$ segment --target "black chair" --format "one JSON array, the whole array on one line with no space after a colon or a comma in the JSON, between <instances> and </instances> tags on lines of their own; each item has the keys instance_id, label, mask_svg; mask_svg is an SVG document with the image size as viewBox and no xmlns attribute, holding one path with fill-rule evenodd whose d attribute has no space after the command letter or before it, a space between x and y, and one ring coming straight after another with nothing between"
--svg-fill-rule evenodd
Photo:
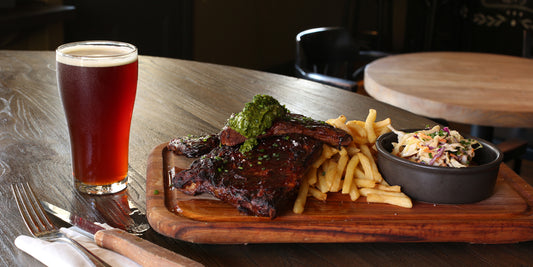
<instances>
[{"instance_id":1,"label":"black chair","mask_svg":"<svg viewBox=\"0 0 533 267\"><path fill-rule=\"evenodd\" d=\"M340 27L323 27L310 29L300 32L296 37L296 50L295 71L297 76L309 80L318 82L351 91L357 91L357 82L352 79L352 74L356 71L355 63L359 55L359 47L348 31Z\"/></svg>"}]
</instances>

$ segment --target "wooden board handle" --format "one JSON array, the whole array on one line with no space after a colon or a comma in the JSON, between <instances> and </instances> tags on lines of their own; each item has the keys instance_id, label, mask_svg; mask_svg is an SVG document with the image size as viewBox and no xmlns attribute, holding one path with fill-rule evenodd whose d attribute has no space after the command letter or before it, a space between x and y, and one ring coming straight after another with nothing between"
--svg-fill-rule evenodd
<instances>
[{"instance_id":1,"label":"wooden board handle","mask_svg":"<svg viewBox=\"0 0 533 267\"><path fill-rule=\"evenodd\" d=\"M94 238L97 245L113 251L125 256L143 266L203 266L203 265L186 257L182 256L139 237L128 233L120 229L112 229L110 230L102 230L95 233Z\"/></svg>"}]
</instances>

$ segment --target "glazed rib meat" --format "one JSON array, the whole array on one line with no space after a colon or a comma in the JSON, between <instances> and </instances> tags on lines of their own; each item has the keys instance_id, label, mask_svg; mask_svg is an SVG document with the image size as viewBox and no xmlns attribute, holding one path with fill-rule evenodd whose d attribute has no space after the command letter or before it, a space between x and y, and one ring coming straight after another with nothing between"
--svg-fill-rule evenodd
<instances>
[{"instance_id":1,"label":"glazed rib meat","mask_svg":"<svg viewBox=\"0 0 533 267\"><path fill-rule=\"evenodd\" d=\"M241 211L258 216L274 218L281 210L291 206L298 192L299 186L307 168L321 152L323 142L301 134L291 134L280 136L272 136L260 139L258 145L252 150L243 154L239 150L239 146L217 146L207 154L194 161L188 169L175 174L172 181L174 186L184 192L192 195L208 192L218 198L235 206Z\"/></svg>"},{"instance_id":2,"label":"glazed rib meat","mask_svg":"<svg viewBox=\"0 0 533 267\"><path fill-rule=\"evenodd\" d=\"M172 139L167 146L170 151L173 151L177 154L181 154L191 158L195 157L199 157L210 152L214 148L219 145L219 139L218 135L207 135L205 136L197 136L199 137L188 136L180 138Z\"/></svg>"},{"instance_id":3,"label":"glazed rib meat","mask_svg":"<svg viewBox=\"0 0 533 267\"><path fill-rule=\"evenodd\" d=\"M343 146L347 145L352 141L352 137L347 132L343 131L321 121L314 120L299 114L289 113L286 119L277 121L263 134L258 136L258 139L270 136L279 136L287 134L300 134L308 136L333 146ZM224 145L233 146L244 142L246 138L236 131L226 126L220 133L220 143Z\"/></svg>"}]
</instances>

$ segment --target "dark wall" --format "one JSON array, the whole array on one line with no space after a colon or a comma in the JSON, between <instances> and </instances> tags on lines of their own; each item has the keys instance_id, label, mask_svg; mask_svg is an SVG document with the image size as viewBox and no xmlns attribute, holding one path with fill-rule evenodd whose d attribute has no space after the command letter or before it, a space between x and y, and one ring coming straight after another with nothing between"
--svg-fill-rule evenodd
<instances>
[{"instance_id":1,"label":"dark wall","mask_svg":"<svg viewBox=\"0 0 533 267\"><path fill-rule=\"evenodd\" d=\"M466 21L465 30L468 34L463 37L465 48L470 50L486 52L495 52L505 54L521 56L522 54L524 31L533 31L533 1L523 0L519 1L515 0L495 0L475 1L465 1L465 15Z\"/></svg>"},{"instance_id":2,"label":"dark wall","mask_svg":"<svg viewBox=\"0 0 533 267\"><path fill-rule=\"evenodd\" d=\"M442 51L446 50L459 51L483 52L522 56L524 30L533 31L533 1L523 0L519 1L507 0L451 0L449 1L408 1L405 51Z\"/></svg>"},{"instance_id":3,"label":"dark wall","mask_svg":"<svg viewBox=\"0 0 533 267\"><path fill-rule=\"evenodd\" d=\"M194 2L195 6L194 19L194 59L200 61L278 72L277 68L283 71L288 67L292 72L295 52L295 37L301 31L311 28L329 26L344 26L349 11L346 6L353 0L332 1L328 0L271 0L267 1L245 0L203 0Z\"/></svg>"},{"instance_id":4,"label":"dark wall","mask_svg":"<svg viewBox=\"0 0 533 267\"><path fill-rule=\"evenodd\" d=\"M522 55L522 36L524 28L533 29L532 1L522 0L391 0L387 1L357 0L329 1L325 0L263 1L234 0L226 1L163 0L148 2L139 0L123 1L93 0L65 0L65 4L77 6L77 17L65 24L65 42L92 39L107 39L131 42L138 46L141 54L188 59L259 69L268 69L274 66L290 64L294 57L294 38L298 31L313 27L326 26L346 26L369 49L398 53L422 51L472 51Z\"/></svg>"},{"instance_id":5,"label":"dark wall","mask_svg":"<svg viewBox=\"0 0 533 267\"><path fill-rule=\"evenodd\" d=\"M129 42L138 46L140 54L189 59L192 55L192 26L193 0L171 0L149 1L136 0L124 1L94 0L65 0L63 4L76 6L76 17L65 25L65 42L96 39L115 40Z\"/></svg>"}]
</instances>

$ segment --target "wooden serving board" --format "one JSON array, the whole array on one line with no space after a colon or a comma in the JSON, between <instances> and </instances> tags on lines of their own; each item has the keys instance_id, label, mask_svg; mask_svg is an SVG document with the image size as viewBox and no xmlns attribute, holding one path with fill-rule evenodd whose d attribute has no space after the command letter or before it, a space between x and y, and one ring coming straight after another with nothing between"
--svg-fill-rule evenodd
<instances>
[{"instance_id":1,"label":"wooden serving board","mask_svg":"<svg viewBox=\"0 0 533 267\"><path fill-rule=\"evenodd\" d=\"M350 201L348 196L340 194L330 194L325 202L309 199L303 214L294 214L291 207L274 219L256 217L242 214L232 206L207 195L191 196L181 193L170 186L169 171L187 168L191 160L174 154L166 149L166 143L154 148L148 159L146 196L147 202L147 216L150 224L157 232L170 237L190 242L201 243L231 244L238 243L299 243L364 242L457 242L480 243L512 243L533 240L533 188L519 176L504 164L501 165L494 195L478 203L457 205L440 205L418 202L410 209L384 204L366 202L364 196L355 202Z\"/></svg>"}]
</instances>

